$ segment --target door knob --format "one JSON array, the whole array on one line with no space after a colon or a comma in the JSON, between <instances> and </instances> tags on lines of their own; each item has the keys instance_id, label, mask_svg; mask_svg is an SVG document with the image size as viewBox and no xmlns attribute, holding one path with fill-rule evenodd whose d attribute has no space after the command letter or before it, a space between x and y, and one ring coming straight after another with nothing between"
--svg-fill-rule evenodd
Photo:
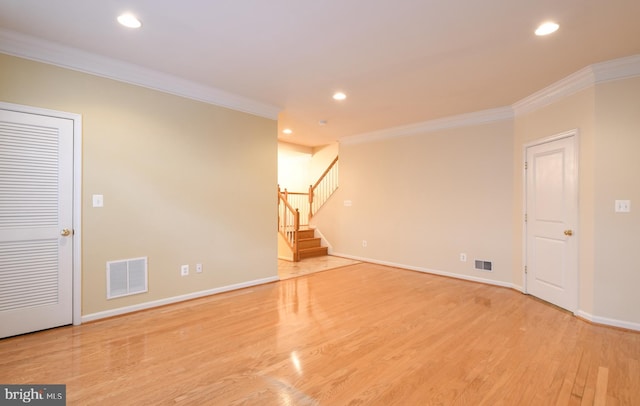
<instances>
[{"instance_id":1,"label":"door knob","mask_svg":"<svg viewBox=\"0 0 640 406\"><path fill-rule=\"evenodd\" d=\"M565 230L564 233L564 235L568 236L572 236L573 235L573 231L571 230Z\"/></svg>"},{"instance_id":2,"label":"door knob","mask_svg":"<svg viewBox=\"0 0 640 406\"><path fill-rule=\"evenodd\" d=\"M71 230L67 229L62 229L64 230L61 230L60 234L61 236L65 236L65 237L70 235L72 234Z\"/></svg>"}]
</instances>

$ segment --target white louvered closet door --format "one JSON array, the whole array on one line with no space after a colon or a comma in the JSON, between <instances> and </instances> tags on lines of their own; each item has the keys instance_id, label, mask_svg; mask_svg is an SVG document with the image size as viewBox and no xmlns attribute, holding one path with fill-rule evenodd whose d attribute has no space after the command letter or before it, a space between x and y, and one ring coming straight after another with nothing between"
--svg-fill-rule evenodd
<instances>
[{"instance_id":1,"label":"white louvered closet door","mask_svg":"<svg viewBox=\"0 0 640 406\"><path fill-rule=\"evenodd\" d=\"M55 327L72 323L73 239L72 223L73 213L73 120L4 110L0 109L0 338Z\"/></svg>"}]
</instances>

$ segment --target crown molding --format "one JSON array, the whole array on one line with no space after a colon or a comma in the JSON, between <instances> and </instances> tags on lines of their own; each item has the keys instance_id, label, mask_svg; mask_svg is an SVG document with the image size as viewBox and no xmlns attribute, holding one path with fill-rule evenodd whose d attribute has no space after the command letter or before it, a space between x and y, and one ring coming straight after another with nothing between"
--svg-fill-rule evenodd
<instances>
[{"instance_id":1,"label":"crown molding","mask_svg":"<svg viewBox=\"0 0 640 406\"><path fill-rule=\"evenodd\" d=\"M512 119L514 116L512 107L503 107L458 115L402 126L344 137L340 139L340 143L345 145L376 141L384 139L408 136L427 133L436 131L482 124Z\"/></svg>"},{"instance_id":2,"label":"crown molding","mask_svg":"<svg viewBox=\"0 0 640 406\"><path fill-rule=\"evenodd\" d=\"M513 104L514 112L516 116L522 115L539 109L580 91L592 86L595 82L595 77L592 67L588 66L552 84Z\"/></svg>"},{"instance_id":3,"label":"crown molding","mask_svg":"<svg viewBox=\"0 0 640 406\"><path fill-rule=\"evenodd\" d=\"M339 139L342 144L353 144L376 141L388 138L413 135L451 128L482 124L493 121L507 120L534 111L558 101L566 97L600 83L640 76L640 54L630 56L594 64L586 67L521 100L508 107L499 108L454 116L409 125L349 136Z\"/></svg>"},{"instance_id":4,"label":"crown molding","mask_svg":"<svg viewBox=\"0 0 640 406\"><path fill-rule=\"evenodd\" d=\"M630 56L592 65L596 84L616 80L626 79L633 77L640 76L640 54Z\"/></svg>"},{"instance_id":5,"label":"crown molding","mask_svg":"<svg viewBox=\"0 0 640 406\"><path fill-rule=\"evenodd\" d=\"M523 99L513 104L514 113L517 116L534 111L558 101L566 97L600 83L640 76L640 55L634 55L630 56L594 64L586 67Z\"/></svg>"},{"instance_id":6,"label":"crown molding","mask_svg":"<svg viewBox=\"0 0 640 406\"><path fill-rule=\"evenodd\" d=\"M215 88L143 67L94 54L11 31L0 29L0 52L11 55L136 85L195 100L275 120L282 108L253 100ZM464 114L366 133L344 137L339 141L345 145L411 135L510 119L539 109L599 83L640 76L640 54L630 56L595 64L586 67L515 103L511 106Z\"/></svg>"},{"instance_id":7,"label":"crown molding","mask_svg":"<svg viewBox=\"0 0 640 406\"><path fill-rule=\"evenodd\" d=\"M139 66L98 55L14 32L0 29L0 52L11 55L115 80L223 107L259 116L273 120L277 120L280 107L259 102L215 88Z\"/></svg>"}]
</instances>

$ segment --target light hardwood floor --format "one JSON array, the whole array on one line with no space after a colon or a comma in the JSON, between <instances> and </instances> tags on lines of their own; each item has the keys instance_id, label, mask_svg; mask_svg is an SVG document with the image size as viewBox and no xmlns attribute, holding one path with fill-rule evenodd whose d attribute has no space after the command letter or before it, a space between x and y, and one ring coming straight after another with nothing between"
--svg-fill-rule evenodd
<instances>
[{"instance_id":1,"label":"light hardwood floor","mask_svg":"<svg viewBox=\"0 0 640 406\"><path fill-rule=\"evenodd\" d=\"M583 404L640 405L640 333L591 325L555 307L513 290L364 263L109 319L0 340L0 383L66 383L69 405L500 405L578 405Z\"/></svg>"}]
</instances>

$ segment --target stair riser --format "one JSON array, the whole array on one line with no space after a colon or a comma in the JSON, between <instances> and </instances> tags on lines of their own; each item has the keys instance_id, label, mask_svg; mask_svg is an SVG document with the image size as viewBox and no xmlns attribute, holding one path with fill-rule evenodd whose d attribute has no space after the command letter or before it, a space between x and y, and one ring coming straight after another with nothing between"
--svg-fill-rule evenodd
<instances>
[{"instance_id":1,"label":"stair riser","mask_svg":"<svg viewBox=\"0 0 640 406\"><path fill-rule=\"evenodd\" d=\"M301 239L311 239L315 237L315 233L314 230L302 230L298 231L298 238Z\"/></svg>"},{"instance_id":2,"label":"stair riser","mask_svg":"<svg viewBox=\"0 0 640 406\"><path fill-rule=\"evenodd\" d=\"M318 238L313 238L315 239L311 239L299 240L298 245L299 249L313 248L317 247L321 247L321 240Z\"/></svg>"},{"instance_id":3,"label":"stair riser","mask_svg":"<svg viewBox=\"0 0 640 406\"><path fill-rule=\"evenodd\" d=\"M305 249L299 250L299 256L298 254L299 259L301 259L315 257L328 255L328 248L326 247L319 247L317 248Z\"/></svg>"}]
</instances>

